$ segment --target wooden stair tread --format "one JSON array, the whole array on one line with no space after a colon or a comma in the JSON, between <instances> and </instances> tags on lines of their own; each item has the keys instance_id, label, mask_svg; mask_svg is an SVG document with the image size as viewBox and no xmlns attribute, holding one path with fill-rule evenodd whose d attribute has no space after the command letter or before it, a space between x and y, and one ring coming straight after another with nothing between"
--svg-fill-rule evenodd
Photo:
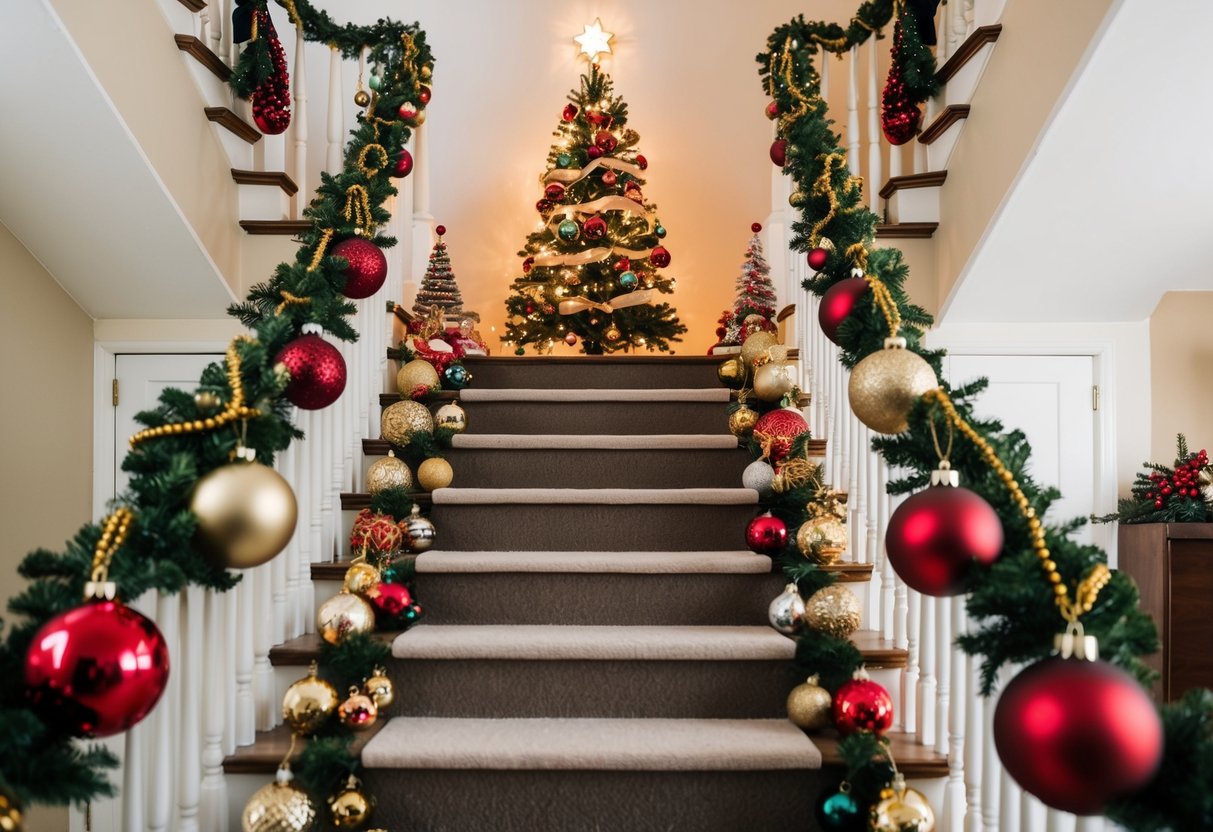
<instances>
[{"instance_id":1,"label":"wooden stair tread","mask_svg":"<svg viewBox=\"0 0 1213 832\"><path fill-rule=\"evenodd\" d=\"M198 12L205 8L207 4L205 0L179 0L180 3L192 12Z\"/></svg>"},{"instance_id":2,"label":"wooden stair tread","mask_svg":"<svg viewBox=\"0 0 1213 832\"><path fill-rule=\"evenodd\" d=\"M239 747L224 759L223 766L225 774L238 774L273 773L286 755L291 745L291 730L284 724L267 731L258 731L252 745ZM388 723L384 720L363 731L355 733L350 749L355 756L359 756L368 742ZM297 759L307 745L308 739L298 739L291 759Z\"/></svg>"},{"instance_id":3,"label":"wooden stair tread","mask_svg":"<svg viewBox=\"0 0 1213 832\"><path fill-rule=\"evenodd\" d=\"M931 238L940 224L937 222L908 222L893 224L877 224L876 229L876 235L878 239L898 238Z\"/></svg>"},{"instance_id":4,"label":"wooden stair tread","mask_svg":"<svg viewBox=\"0 0 1213 832\"><path fill-rule=\"evenodd\" d=\"M312 228L312 222L308 220L240 220L239 224L249 235L275 235L298 236Z\"/></svg>"},{"instance_id":5,"label":"wooden stair tread","mask_svg":"<svg viewBox=\"0 0 1213 832\"><path fill-rule=\"evenodd\" d=\"M947 170L942 171L931 171L915 174L890 177L879 192L880 198L890 199L896 191L907 189L935 187L943 185L947 176Z\"/></svg>"},{"instance_id":6,"label":"wooden stair tread","mask_svg":"<svg viewBox=\"0 0 1213 832\"><path fill-rule=\"evenodd\" d=\"M946 777L949 773L947 756L940 754L933 749L923 745L912 735L901 732L890 732L886 734L890 742L890 747L899 771L909 778L927 778ZM845 768L845 764L837 749L841 739L832 732L828 734L810 734L811 738L823 754L823 768Z\"/></svg>"},{"instance_id":7,"label":"wooden stair tread","mask_svg":"<svg viewBox=\"0 0 1213 832\"><path fill-rule=\"evenodd\" d=\"M208 46L195 36L184 34L178 34L173 37L179 50L191 56L223 82L227 83L230 79L232 71ZM199 3L201 8L205 3ZM200 9L192 9L196 12ZM186 3L187 7L192 4Z\"/></svg>"},{"instance_id":8,"label":"wooden stair tread","mask_svg":"<svg viewBox=\"0 0 1213 832\"><path fill-rule=\"evenodd\" d=\"M371 506L371 497L370 493L352 492L341 492L341 510L360 510ZM409 492L409 497L424 509L432 504L432 495L428 492ZM382 454L386 455L386 447Z\"/></svg>"},{"instance_id":9,"label":"wooden stair tread","mask_svg":"<svg viewBox=\"0 0 1213 832\"><path fill-rule=\"evenodd\" d=\"M927 145L931 144L946 132L954 123L966 119L971 111L971 104L953 104L945 107L925 129L919 134L918 141L922 144Z\"/></svg>"},{"instance_id":10,"label":"wooden stair tread","mask_svg":"<svg viewBox=\"0 0 1213 832\"><path fill-rule=\"evenodd\" d=\"M204 111L208 120L219 125L250 144L254 144L260 140L262 134L255 128L230 109L226 107L205 107Z\"/></svg>"},{"instance_id":11,"label":"wooden stair tread","mask_svg":"<svg viewBox=\"0 0 1213 832\"><path fill-rule=\"evenodd\" d=\"M319 657L322 641L319 633L309 633L272 647L269 653L269 660L273 666L306 666ZM389 645L399 635L398 631L375 632L373 638Z\"/></svg>"},{"instance_id":12,"label":"wooden stair tread","mask_svg":"<svg viewBox=\"0 0 1213 832\"><path fill-rule=\"evenodd\" d=\"M970 60L979 53L984 45L997 41L1003 28L1000 23L977 27L937 71L936 78L942 84L946 84Z\"/></svg>"},{"instance_id":13,"label":"wooden stair tread","mask_svg":"<svg viewBox=\"0 0 1213 832\"><path fill-rule=\"evenodd\" d=\"M279 187L288 196L293 196L298 190L298 186L288 174L282 171L256 171L231 168L232 179L239 184Z\"/></svg>"}]
</instances>

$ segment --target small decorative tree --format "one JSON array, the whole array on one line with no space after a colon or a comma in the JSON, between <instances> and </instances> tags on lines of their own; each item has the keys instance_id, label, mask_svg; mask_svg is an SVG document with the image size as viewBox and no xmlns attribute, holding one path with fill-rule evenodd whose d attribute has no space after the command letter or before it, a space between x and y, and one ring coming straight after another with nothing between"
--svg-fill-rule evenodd
<instances>
[{"instance_id":1,"label":"small decorative tree","mask_svg":"<svg viewBox=\"0 0 1213 832\"><path fill-rule=\"evenodd\" d=\"M732 308L722 314L716 334L719 340L715 348L739 347L749 335L757 331L776 331L776 293L770 278L770 269L763 253L763 248L759 235L762 225L754 222L751 227L753 234L747 246L746 257L736 282L737 295Z\"/></svg>"},{"instance_id":2,"label":"small decorative tree","mask_svg":"<svg viewBox=\"0 0 1213 832\"><path fill-rule=\"evenodd\" d=\"M413 310L418 316L426 317L434 306L441 308L444 316L458 316L462 311L462 298L455 279L446 245L443 238L447 228L440 224L435 230L439 237L432 250L427 268L413 306Z\"/></svg>"}]
</instances>

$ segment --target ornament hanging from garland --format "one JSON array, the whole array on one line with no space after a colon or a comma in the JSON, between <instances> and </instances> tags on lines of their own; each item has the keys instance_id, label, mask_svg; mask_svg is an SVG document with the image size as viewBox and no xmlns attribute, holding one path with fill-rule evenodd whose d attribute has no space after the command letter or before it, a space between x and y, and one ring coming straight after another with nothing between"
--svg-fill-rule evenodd
<instances>
[{"instance_id":1,"label":"ornament hanging from garland","mask_svg":"<svg viewBox=\"0 0 1213 832\"><path fill-rule=\"evenodd\" d=\"M892 726L894 715L892 699L886 689L869 678L865 670L861 669L855 672L854 677L840 686L834 697L833 712L835 726L841 735L845 736L860 730L883 734Z\"/></svg>"},{"instance_id":2,"label":"ornament hanging from garland","mask_svg":"<svg viewBox=\"0 0 1213 832\"><path fill-rule=\"evenodd\" d=\"M784 521L774 516L768 511L750 521L745 532L746 543L751 550L759 554L774 555L780 553L786 544L788 532Z\"/></svg>"},{"instance_id":3,"label":"ornament hanging from garland","mask_svg":"<svg viewBox=\"0 0 1213 832\"><path fill-rule=\"evenodd\" d=\"M395 452L389 449L387 456L375 462L368 468L365 479L367 493L374 496L388 488L399 488L407 490L411 488L413 483L413 477L407 465L395 456Z\"/></svg>"},{"instance_id":4,"label":"ornament hanging from garland","mask_svg":"<svg viewBox=\"0 0 1213 832\"><path fill-rule=\"evenodd\" d=\"M756 359L766 354L768 349L779 344L775 334L764 330L760 330L749 335L743 342L740 353L740 359L747 373L753 367Z\"/></svg>"},{"instance_id":5,"label":"ornament hanging from garland","mask_svg":"<svg viewBox=\"0 0 1213 832\"><path fill-rule=\"evenodd\" d=\"M822 297L818 309L818 319L823 333L833 343L838 344L838 330L842 323L852 312L857 302L869 289L869 283L862 277L853 277L842 280L830 287Z\"/></svg>"},{"instance_id":6,"label":"ornament hanging from garland","mask_svg":"<svg viewBox=\"0 0 1213 832\"><path fill-rule=\"evenodd\" d=\"M284 762L279 769L275 781L255 792L246 805L242 815L242 829L246 832L303 832L312 828L317 812L306 792L292 784L293 776L288 763Z\"/></svg>"},{"instance_id":7,"label":"ornament hanging from garland","mask_svg":"<svg viewBox=\"0 0 1213 832\"><path fill-rule=\"evenodd\" d=\"M434 413L435 431L445 431L452 434L465 432L468 424L466 411L456 401L444 404Z\"/></svg>"},{"instance_id":8,"label":"ornament hanging from garland","mask_svg":"<svg viewBox=\"0 0 1213 832\"><path fill-rule=\"evenodd\" d=\"M379 629L389 629L394 625L398 624L402 618L413 606L413 599L411 593L405 585L400 583L388 583L381 581L367 593L367 599L375 611L376 623Z\"/></svg>"},{"instance_id":9,"label":"ornament hanging from garland","mask_svg":"<svg viewBox=\"0 0 1213 832\"><path fill-rule=\"evenodd\" d=\"M423 387L429 389L439 388L440 382L438 371L430 362L420 359L414 359L403 364L399 370L396 378L398 391L401 395L411 397L414 390L418 387Z\"/></svg>"},{"instance_id":10,"label":"ornament hanging from garland","mask_svg":"<svg viewBox=\"0 0 1213 832\"><path fill-rule=\"evenodd\" d=\"M362 785L358 778L351 773L345 786L340 792L329 799L328 804L332 826L338 829L353 830L362 829L369 820L374 809L375 803L373 798L362 790Z\"/></svg>"},{"instance_id":11,"label":"ornament hanging from garland","mask_svg":"<svg viewBox=\"0 0 1213 832\"><path fill-rule=\"evenodd\" d=\"M398 527L394 518L389 515L366 508L361 510L355 519L350 536L350 547L352 551L361 552L365 549L373 554L387 554L400 547L402 540L402 534Z\"/></svg>"},{"instance_id":12,"label":"ornament hanging from garland","mask_svg":"<svg viewBox=\"0 0 1213 832\"><path fill-rule=\"evenodd\" d=\"M304 333L281 349L274 359L274 365L282 364L291 376L284 393L285 397L298 407L307 410L319 410L331 405L340 397L346 385L347 371L345 360L337 348L320 337L321 328L315 324L305 324L302 329Z\"/></svg>"},{"instance_id":13,"label":"ornament hanging from garland","mask_svg":"<svg viewBox=\"0 0 1213 832\"><path fill-rule=\"evenodd\" d=\"M401 149L392 168L392 176L396 178L403 178L408 176L414 168L414 160L410 152L406 149Z\"/></svg>"},{"instance_id":14,"label":"ornament hanging from garland","mask_svg":"<svg viewBox=\"0 0 1213 832\"><path fill-rule=\"evenodd\" d=\"M372 242L364 238L355 236L341 241L331 249L330 256L344 258L349 265L341 272L346 278L346 283L341 290L342 294L351 299L360 299L369 297L377 292L386 279L388 268L387 260L382 250Z\"/></svg>"},{"instance_id":15,"label":"ornament hanging from garland","mask_svg":"<svg viewBox=\"0 0 1213 832\"><path fill-rule=\"evenodd\" d=\"M866 815L855 798L850 793L850 785L844 781L839 787L838 791L825 797L817 806L816 817L822 830L826 832L867 832Z\"/></svg>"},{"instance_id":16,"label":"ornament hanging from garland","mask_svg":"<svg viewBox=\"0 0 1213 832\"><path fill-rule=\"evenodd\" d=\"M364 684L364 689L366 693L375 703L380 710L387 708L394 701L395 691L393 683L383 667L375 667L373 674Z\"/></svg>"},{"instance_id":17,"label":"ornament hanging from garland","mask_svg":"<svg viewBox=\"0 0 1213 832\"><path fill-rule=\"evenodd\" d=\"M788 140L780 138L774 141L770 148L769 154L772 163L781 168L785 166L787 158Z\"/></svg>"},{"instance_id":18,"label":"ornament hanging from garland","mask_svg":"<svg viewBox=\"0 0 1213 832\"><path fill-rule=\"evenodd\" d=\"M805 602L801 597L795 583L788 583L782 593L771 602L768 609L768 621L772 627L782 633L790 635L800 630L803 625L802 619L805 612ZM784 533L786 539L786 527Z\"/></svg>"},{"instance_id":19,"label":"ornament hanging from garland","mask_svg":"<svg viewBox=\"0 0 1213 832\"><path fill-rule=\"evenodd\" d=\"M252 461L238 461L212 470L195 484L190 504L196 523L194 544L216 567L228 569L253 568L269 561L285 548L294 533L297 517L297 501L289 483L272 468Z\"/></svg>"},{"instance_id":20,"label":"ornament hanging from garland","mask_svg":"<svg viewBox=\"0 0 1213 832\"><path fill-rule=\"evenodd\" d=\"M862 606L854 593L842 584L834 584L817 590L805 603L804 621L814 629L844 640L860 628L862 621Z\"/></svg>"},{"instance_id":21,"label":"ornament hanging from garland","mask_svg":"<svg viewBox=\"0 0 1213 832\"><path fill-rule=\"evenodd\" d=\"M453 468L447 460L439 457L432 457L423 461L418 468L418 483L424 490L429 491L450 486L454 475Z\"/></svg>"},{"instance_id":22,"label":"ornament hanging from garland","mask_svg":"<svg viewBox=\"0 0 1213 832\"><path fill-rule=\"evenodd\" d=\"M869 829L873 832L935 832L935 816L932 808L924 795L918 790L908 787L903 776L900 772L895 775L891 787L881 790L880 799L870 810Z\"/></svg>"},{"instance_id":23,"label":"ornament hanging from garland","mask_svg":"<svg viewBox=\"0 0 1213 832\"><path fill-rule=\"evenodd\" d=\"M753 437L762 447L777 470L781 462L790 452L793 440L798 436L808 432L809 426L800 411L792 408L782 408L764 413L757 421L753 429Z\"/></svg>"},{"instance_id":24,"label":"ornament hanging from garland","mask_svg":"<svg viewBox=\"0 0 1213 832\"><path fill-rule=\"evenodd\" d=\"M258 129L265 135L279 135L289 127L291 120L289 79L284 50L266 8L263 6L252 12L250 27L246 38L241 31L235 34L236 41L249 40L233 72L233 86L242 98L251 98L253 118Z\"/></svg>"},{"instance_id":25,"label":"ornament hanging from garland","mask_svg":"<svg viewBox=\"0 0 1213 832\"><path fill-rule=\"evenodd\" d=\"M399 401L384 409L381 415L381 436L400 448L408 445L413 433L432 434L434 427L433 417L424 405L413 401Z\"/></svg>"},{"instance_id":26,"label":"ornament hanging from garland","mask_svg":"<svg viewBox=\"0 0 1213 832\"><path fill-rule=\"evenodd\" d=\"M862 423L873 430L885 434L899 434L909 429L908 417L914 406L925 393L939 386L933 368L920 355L906 348L905 338L885 338L885 348L863 358L853 369L848 384L848 397L852 410Z\"/></svg>"},{"instance_id":27,"label":"ornament hanging from garland","mask_svg":"<svg viewBox=\"0 0 1213 832\"><path fill-rule=\"evenodd\" d=\"M769 463L764 459L757 459L744 469L742 475L742 486L757 491L760 499L768 499L773 492L773 485L775 477L775 472Z\"/></svg>"},{"instance_id":28,"label":"ornament hanging from garland","mask_svg":"<svg viewBox=\"0 0 1213 832\"><path fill-rule=\"evenodd\" d=\"M375 621L374 609L362 598L349 592L341 592L321 604L317 614L317 631L326 642L336 645L352 634L373 632Z\"/></svg>"},{"instance_id":29,"label":"ornament hanging from garland","mask_svg":"<svg viewBox=\"0 0 1213 832\"><path fill-rule=\"evenodd\" d=\"M410 516L400 523L408 550L415 553L426 551L432 546L436 537L436 528L429 519L421 515L420 506L414 504Z\"/></svg>"},{"instance_id":30,"label":"ornament hanging from garland","mask_svg":"<svg viewBox=\"0 0 1213 832\"><path fill-rule=\"evenodd\" d=\"M354 730L366 730L374 725L378 717L378 709L372 699L355 686L351 686L346 699L338 706L337 715L342 724Z\"/></svg>"},{"instance_id":31,"label":"ornament hanging from garland","mask_svg":"<svg viewBox=\"0 0 1213 832\"><path fill-rule=\"evenodd\" d=\"M381 583L381 576L379 570L369 562L362 560L356 560L347 568L343 578L342 591L355 594L367 599L369 594ZM401 534L397 528L397 537L401 539Z\"/></svg>"},{"instance_id":32,"label":"ornament hanging from garland","mask_svg":"<svg viewBox=\"0 0 1213 832\"><path fill-rule=\"evenodd\" d=\"M730 432L739 439L751 434L759 419L758 413L746 405L744 401L740 401L736 409L730 414L728 424Z\"/></svg>"}]
</instances>

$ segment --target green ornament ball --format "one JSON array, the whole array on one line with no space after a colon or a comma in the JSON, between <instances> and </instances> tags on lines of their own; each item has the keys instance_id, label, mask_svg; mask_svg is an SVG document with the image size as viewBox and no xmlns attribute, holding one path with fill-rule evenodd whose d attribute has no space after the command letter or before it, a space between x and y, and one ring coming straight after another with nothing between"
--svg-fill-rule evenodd
<instances>
[{"instance_id":1,"label":"green ornament ball","mask_svg":"<svg viewBox=\"0 0 1213 832\"><path fill-rule=\"evenodd\" d=\"M523 346L519 346L514 349L514 355L521 356L525 355L525 350Z\"/></svg>"},{"instance_id":2,"label":"green ornament ball","mask_svg":"<svg viewBox=\"0 0 1213 832\"><path fill-rule=\"evenodd\" d=\"M857 802L848 791L839 791L823 800L817 807L817 816L821 829L831 832L861 832L867 829L866 819Z\"/></svg>"},{"instance_id":3,"label":"green ornament ball","mask_svg":"<svg viewBox=\"0 0 1213 832\"><path fill-rule=\"evenodd\" d=\"M657 225L654 230L655 235L659 238L663 238L666 236L667 232L664 226L660 225Z\"/></svg>"},{"instance_id":4,"label":"green ornament ball","mask_svg":"<svg viewBox=\"0 0 1213 832\"><path fill-rule=\"evenodd\" d=\"M562 153L557 156L557 163L559 167L564 168L570 167L572 160L571 154Z\"/></svg>"},{"instance_id":5,"label":"green ornament ball","mask_svg":"<svg viewBox=\"0 0 1213 832\"><path fill-rule=\"evenodd\" d=\"M638 278L636 274L630 270L624 272L619 276L618 280L621 287L626 290L630 290L635 289L638 284Z\"/></svg>"},{"instance_id":6,"label":"green ornament ball","mask_svg":"<svg viewBox=\"0 0 1213 832\"><path fill-rule=\"evenodd\" d=\"M558 233L561 239L567 241L574 241L580 236L581 230L576 221L570 219L562 222L558 228Z\"/></svg>"},{"instance_id":7,"label":"green ornament ball","mask_svg":"<svg viewBox=\"0 0 1213 832\"><path fill-rule=\"evenodd\" d=\"M448 366L442 373L442 386L447 389L456 390L464 389L471 380L471 375L464 365L455 363Z\"/></svg>"},{"instance_id":8,"label":"green ornament ball","mask_svg":"<svg viewBox=\"0 0 1213 832\"><path fill-rule=\"evenodd\" d=\"M368 86L374 90L380 90L382 83L382 76L375 74L371 74L368 79Z\"/></svg>"}]
</instances>

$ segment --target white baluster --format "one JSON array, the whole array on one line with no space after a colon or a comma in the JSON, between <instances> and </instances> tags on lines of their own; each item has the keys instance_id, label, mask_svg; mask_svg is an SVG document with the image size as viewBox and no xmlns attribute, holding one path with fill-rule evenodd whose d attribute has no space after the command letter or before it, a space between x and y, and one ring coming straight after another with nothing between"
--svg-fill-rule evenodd
<instances>
[{"instance_id":1,"label":"white baluster","mask_svg":"<svg viewBox=\"0 0 1213 832\"><path fill-rule=\"evenodd\" d=\"M998 832L1000 811L1002 781L1006 776L999 760L993 740L993 719L997 698L996 694L982 699L983 734L985 741L982 747L982 790L981 801L983 825L986 832Z\"/></svg>"},{"instance_id":2,"label":"white baluster","mask_svg":"<svg viewBox=\"0 0 1213 832\"><path fill-rule=\"evenodd\" d=\"M227 27L227 22L224 18L224 10L222 2L214 4L214 14L209 14L205 8L199 14L208 14L209 20L209 31L207 44L213 53L222 59L227 53L222 44L224 31ZM208 3L208 7L212 4Z\"/></svg>"},{"instance_id":3,"label":"white baluster","mask_svg":"<svg viewBox=\"0 0 1213 832\"><path fill-rule=\"evenodd\" d=\"M939 7L934 22L936 30L936 41L935 54L937 65L942 66L954 51L954 45L950 36L950 17L953 7L960 4L954 0Z\"/></svg>"},{"instance_id":4,"label":"white baluster","mask_svg":"<svg viewBox=\"0 0 1213 832\"><path fill-rule=\"evenodd\" d=\"M321 411L321 426L323 453L321 464L318 469L318 479L320 483L321 499L320 509L322 536L320 546L321 557L325 563L334 560L335 529L337 522L337 513L341 511L339 503L340 494L335 492L333 476L334 465L333 461L340 446L335 433L336 421L335 408L330 406Z\"/></svg>"},{"instance_id":5,"label":"white baluster","mask_svg":"<svg viewBox=\"0 0 1213 832\"><path fill-rule=\"evenodd\" d=\"M240 720L237 698L237 656L239 617L239 586L228 591L224 611L225 615L223 636L224 650L220 664L220 673L224 681L225 711L224 738L224 754L232 754L237 746L243 744L238 741L238 724Z\"/></svg>"},{"instance_id":6,"label":"white baluster","mask_svg":"<svg viewBox=\"0 0 1213 832\"><path fill-rule=\"evenodd\" d=\"M1022 828L1044 832L1047 824L1047 808L1030 794L1020 790L1020 815Z\"/></svg>"},{"instance_id":7,"label":"white baluster","mask_svg":"<svg viewBox=\"0 0 1213 832\"><path fill-rule=\"evenodd\" d=\"M885 595L884 572L884 559L881 554L881 544L884 532L880 524L880 507L883 485L879 479L879 455L871 449L872 431L866 426L863 431L863 442L865 458L866 506L866 547L873 566L873 578L869 589L873 619L869 628L877 630L883 638L891 638L891 622L885 612L883 600Z\"/></svg>"},{"instance_id":8,"label":"white baluster","mask_svg":"<svg viewBox=\"0 0 1213 832\"><path fill-rule=\"evenodd\" d=\"M163 832L168 829L171 818L174 788L171 777L177 763L173 750L173 739L178 715L174 712L181 685L179 674L170 673L168 686L161 700L148 718L152 726L151 747L147 780L147 829L151 832ZM180 614L180 600L176 595L160 594L157 603L156 621L172 656L180 656L179 624Z\"/></svg>"},{"instance_id":9,"label":"white baluster","mask_svg":"<svg viewBox=\"0 0 1213 832\"><path fill-rule=\"evenodd\" d=\"M124 832L143 832L147 827L145 806L147 802L146 760L151 746L153 710L151 715L126 732L123 757L122 820ZM155 592L148 592L130 604L133 608L152 619L156 618L155 602L156 598ZM170 651L170 662L173 655ZM170 678L172 674L170 663Z\"/></svg>"},{"instance_id":10,"label":"white baluster","mask_svg":"<svg viewBox=\"0 0 1213 832\"><path fill-rule=\"evenodd\" d=\"M858 106L858 73L859 55L857 45L849 49L847 107L847 122L848 166L852 175L857 176L861 175L861 158L860 125Z\"/></svg>"},{"instance_id":11,"label":"white baluster","mask_svg":"<svg viewBox=\"0 0 1213 832\"><path fill-rule=\"evenodd\" d=\"M254 743L256 730L255 705L252 688L254 665L253 640L255 594L250 572L246 570L242 582L234 589L237 612L234 629L235 675L236 690L235 695L235 737L238 747Z\"/></svg>"},{"instance_id":12,"label":"white baluster","mask_svg":"<svg viewBox=\"0 0 1213 832\"><path fill-rule=\"evenodd\" d=\"M307 155L308 137L307 85L306 80L306 41L298 24L296 30L296 38L292 82L292 91L294 102L294 111L291 128L294 148L293 165L293 178L298 189L293 201L293 217L302 216L302 208L308 203L308 159Z\"/></svg>"},{"instance_id":13,"label":"white baluster","mask_svg":"<svg viewBox=\"0 0 1213 832\"><path fill-rule=\"evenodd\" d=\"M1000 787L1000 809L998 825L994 828L1001 830L1017 830L1026 829L1021 824L1022 791L1009 776L1004 773L1001 778Z\"/></svg>"},{"instance_id":14,"label":"white baluster","mask_svg":"<svg viewBox=\"0 0 1213 832\"><path fill-rule=\"evenodd\" d=\"M920 729L921 722L919 718L919 696L922 660L919 646L921 638L922 596L915 591L908 591L907 614L907 667L903 676L903 727L906 732L917 735ZM905 591L904 582L898 581L899 586Z\"/></svg>"},{"instance_id":15,"label":"white baluster","mask_svg":"<svg viewBox=\"0 0 1213 832\"><path fill-rule=\"evenodd\" d=\"M224 757L223 743L225 716L224 683L221 672L224 625L224 597L219 593L209 589L205 594L205 634L204 642L206 671L201 682L206 688L203 722L202 778L200 794L200 826L207 832L226 832L228 815L226 787L222 765Z\"/></svg>"},{"instance_id":16,"label":"white baluster","mask_svg":"<svg viewBox=\"0 0 1213 832\"><path fill-rule=\"evenodd\" d=\"M902 160L903 146L899 146L889 145L889 166L888 175L890 179L901 175L903 162Z\"/></svg>"},{"instance_id":17,"label":"white baluster","mask_svg":"<svg viewBox=\"0 0 1213 832\"><path fill-rule=\"evenodd\" d=\"M820 59L820 77L821 97L828 103L830 96L830 54L823 45L821 48Z\"/></svg>"},{"instance_id":18,"label":"white baluster","mask_svg":"<svg viewBox=\"0 0 1213 832\"><path fill-rule=\"evenodd\" d=\"M324 525L323 506L327 497L327 491L325 487L324 470L326 441L324 437L325 423L323 411L317 412L313 411L308 413L309 431L309 455L310 463L309 478L311 549L312 562L328 562L331 558L331 553L324 550ZM307 618L309 633L314 625L314 616L309 614Z\"/></svg>"},{"instance_id":19,"label":"white baluster","mask_svg":"<svg viewBox=\"0 0 1213 832\"><path fill-rule=\"evenodd\" d=\"M850 472L848 490L849 525L853 558L857 563L871 563L866 547L867 539L865 524L866 504L864 484L864 475L866 471L862 436L864 427L852 414L849 420L850 435L848 445L850 464ZM871 607L865 604L869 612Z\"/></svg>"},{"instance_id":20,"label":"white baluster","mask_svg":"<svg viewBox=\"0 0 1213 832\"><path fill-rule=\"evenodd\" d=\"M935 629L936 619L935 611L936 599L924 595L921 601L920 636L919 722L918 739L924 745L931 747L936 745L936 707L937 685L936 670L937 666Z\"/></svg>"},{"instance_id":21,"label":"white baluster","mask_svg":"<svg viewBox=\"0 0 1213 832\"><path fill-rule=\"evenodd\" d=\"M344 148L343 144L344 126L342 83L342 65L340 51L335 47L330 47L328 99L328 110L326 116L326 127L327 147L325 169L333 175L342 169Z\"/></svg>"},{"instance_id":22,"label":"white baluster","mask_svg":"<svg viewBox=\"0 0 1213 832\"><path fill-rule=\"evenodd\" d=\"M1077 824L1078 818L1071 814L1051 809L1048 809L1045 814L1045 832L1077 832ZM1103 829L1102 822L1098 828ZM1092 830L1096 828L1091 826Z\"/></svg>"},{"instance_id":23,"label":"white baluster","mask_svg":"<svg viewBox=\"0 0 1213 832\"><path fill-rule=\"evenodd\" d=\"M1109 828L1105 818L1098 816L1085 816L1076 818L1074 826L1075 832L1104 832Z\"/></svg>"},{"instance_id":24,"label":"white baluster","mask_svg":"<svg viewBox=\"0 0 1213 832\"><path fill-rule=\"evenodd\" d=\"M234 52L234 45L232 41L231 22L231 0L209 0L208 5L214 5L216 17L215 24L211 34L214 44L213 50L218 57L230 66L234 66L237 56Z\"/></svg>"},{"instance_id":25,"label":"white baluster","mask_svg":"<svg viewBox=\"0 0 1213 832\"><path fill-rule=\"evenodd\" d=\"M209 48L211 43L211 10L209 5L205 5L199 11L197 16L198 26L198 39L201 43Z\"/></svg>"},{"instance_id":26,"label":"white baluster","mask_svg":"<svg viewBox=\"0 0 1213 832\"><path fill-rule=\"evenodd\" d=\"M251 690L254 702L254 726L256 730L268 730L276 724L279 704L276 700L273 669L269 659L269 652L274 643L275 625L275 615L281 597L281 607L285 607L285 580L287 555L284 551L270 562L246 573L246 580L252 580L249 594L254 600L250 602L253 608L252 646L253 672Z\"/></svg>"},{"instance_id":27,"label":"white baluster","mask_svg":"<svg viewBox=\"0 0 1213 832\"><path fill-rule=\"evenodd\" d=\"M983 781L988 774L984 767L985 759L985 744L992 744L985 732L984 714L985 704L980 694L980 660L970 655L964 655L964 665L969 694L966 700L964 748L964 772L967 791L967 803L964 827L965 832L983 832L982 811ZM967 616L962 619L967 630L971 623Z\"/></svg>"},{"instance_id":28,"label":"white baluster","mask_svg":"<svg viewBox=\"0 0 1213 832\"><path fill-rule=\"evenodd\" d=\"M935 750L945 755L949 749L949 715L951 674L952 632L951 612L952 598L935 598L936 674L937 683L936 700L936 731Z\"/></svg>"},{"instance_id":29,"label":"white baluster","mask_svg":"<svg viewBox=\"0 0 1213 832\"><path fill-rule=\"evenodd\" d=\"M890 497L887 492L889 473L888 465L882 456L873 452L873 457L876 467L875 478L878 492L876 501L877 513L875 528L877 537L875 549L880 567L881 581L881 596L880 600L882 637L893 641L896 646L904 648L904 618L898 614L896 595L897 591L895 574L887 555L887 551L884 544L888 525L890 506Z\"/></svg>"},{"instance_id":30,"label":"white baluster","mask_svg":"<svg viewBox=\"0 0 1213 832\"><path fill-rule=\"evenodd\" d=\"M287 639L287 621L294 615L291 607L298 593L297 561L299 556L298 534L293 534L284 551L271 561L270 593L271 603L270 624L268 636L270 645ZM296 505L299 506L299 497L295 480L294 460L297 443L293 443L277 456L275 467L296 493ZM257 725L261 729L260 717Z\"/></svg>"},{"instance_id":31,"label":"white baluster","mask_svg":"<svg viewBox=\"0 0 1213 832\"><path fill-rule=\"evenodd\" d=\"M868 38L868 68L867 75L868 121L868 169L866 179L866 187L870 211L881 215L879 192L884 184L881 179L882 165L882 148L879 112L880 99L877 90L879 43L877 37L873 36Z\"/></svg>"},{"instance_id":32,"label":"white baluster","mask_svg":"<svg viewBox=\"0 0 1213 832\"><path fill-rule=\"evenodd\" d=\"M178 777L178 819L177 829L181 832L196 832L201 828L199 824L202 753L201 748L202 720L200 714L200 697L204 676L204 590L198 586L190 586L183 591L182 596L185 609L185 628L182 640L182 648L176 658L181 676L181 703L179 716L180 742L176 761Z\"/></svg>"},{"instance_id":33,"label":"white baluster","mask_svg":"<svg viewBox=\"0 0 1213 832\"><path fill-rule=\"evenodd\" d=\"M965 753L965 732L967 711L977 704L974 700L975 692L969 688L965 653L956 646L955 637L949 654L951 666L950 678L951 690L948 719L949 737L948 753L949 775L945 792L944 813L946 818L943 828L959 831L964 829L966 812ZM959 635L965 624L965 596L959 595L943 602L951 606L951 628L954 635Z\"/></svg>"},{"instance_id":34,"label":"white baluster","mask_svg":"<svg viewBox=\"0 0 1213 832\"><path fill-rule=\"evenodd\" d=\"M413 136L415 164L411 177L413 189L412 262L411 275L415 279L424 274L432 242L434 223L430 202L430 168L428 156L428 128L424 124L417 127Z\"/></svg>"}]
</instances>

